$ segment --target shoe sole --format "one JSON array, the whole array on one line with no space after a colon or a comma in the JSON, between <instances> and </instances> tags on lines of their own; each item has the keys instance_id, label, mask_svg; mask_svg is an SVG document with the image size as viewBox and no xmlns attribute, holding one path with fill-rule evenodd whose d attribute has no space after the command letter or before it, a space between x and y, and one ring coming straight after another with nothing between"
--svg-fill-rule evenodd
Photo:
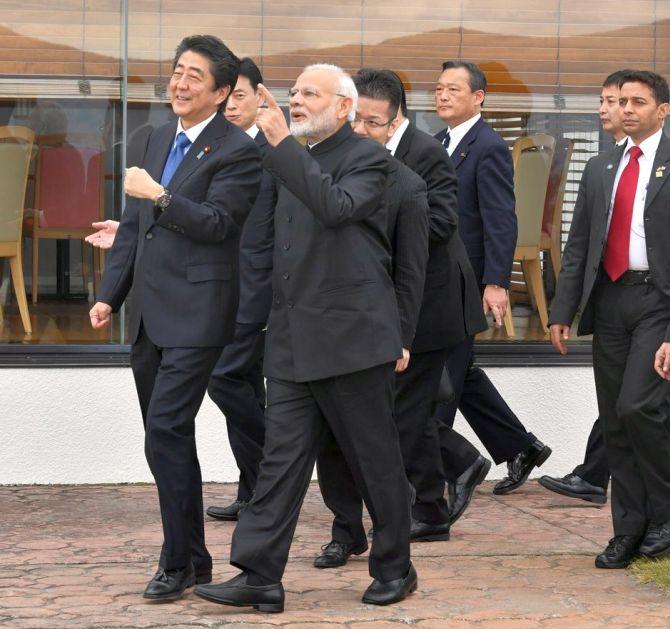
<instances>
[{"instance_id":1,"label":"shoe sole","mask_svg":"<svg viewBox=\"0 0 670 629\"><path fill-rule=\"evenodd\" d=\"M548 446L544 446L530 467L527 474L518 482L503 489L497 490L494 487L493 493L496 495L503 495L511 492L517 489L526 482L534 467L541 467L546 461L552 453L552 449Z\"/></svg>"},{"instance_id":2,"label":"shoe sole","mask_svg":"<svg viewBox=\"0 0 670 629\"><path fill-rule=\"evenodd\" d=\"M207 510L206 515L216 520L223 521L235 521L239 520L237 515L232 516L214 515L208 511Z\"/></svg>"},{"instance_id":3,"label":"shoe sole","mask_svg":"<svg viewBox=\"0 0 670 629\"><path fill-rule=\"evenodd\" d=\"M453 525L463 514L468 507L474 495L475 490L485 479L492 465L490 460L486 459L485 463L480 471L464 504L464 505L460 511L455 517L450 513L450 524Z\"/></svg>"},{"instance_id":4,"label":"shoe sole","mask_svg":"<svg viewBox=\"0 0 670 629\"><path fill-rule=\"evenodd\" d=\"M313 564L315 568L321 569L325 569L339 567L343 566L347 563L349 558L353 555L357 556L362 554L368 550L368 544L364 548L360 547L350 552L343 562L335 564L321 565L317 565L316 561L318 558L314 560Z\"/></svg>"},{"instance_id":5,"label":"shoe sole","mask_svg":"<svg viewBox=\"0 0 670 629\"><path fill-rule=\"evenodd\" d=\"M282 603L273 604L269 603L258 603L260 604L234 602L229 600L207 596L201 592L196 591L195 595L205 600L215 603L238 607L251 607L258 611L266 613L280 613L284 611L284 604Z\"/></svg>"},{"instance_id":6,"label":"shoe sole","mask_svg":"<svg viewBox=\"0 0 670 629\"><path fill-rule=\"evenodd\" d=\"M408 596L416 591L418 587L418 578L410 587L407 593L402 596L393 598L386 601L378 601L367 599L364 595L361 599L363 603L375 605L379 606L383 606L393 604L399 602L403 600Z\"/></svg>"},{"instance_id":7,"label":"shoe sole","mask_svg":"<svg viewBox=\"0 0 670 629\"><path fill-rule=\"evenodd\" d=\"M540 479L538 479L538 483L543 487L548 490L558 494L577 499L579 499L596 504L606 504L607 501L607 497L594 494L581 494L563 489L557 486L554 486L547 482Z\"/></svg>"},{"instance_id":8,"label":"shoe sole","mask_svg":"<svg viewBox=\"0 0 670 629\"><path fill-rule=\"evenodd\" d=\"M450 533L443 533L439 534L435 534L427 535L411 538L410 539L410 543L419 542L448 541L450 538Z\"/></svg>"},{"instance_id":9,"label":"shoe sole","mask_svg":"<svg viewBox=\"0 0 670 629\"><path fill-rule=\"evenodd\" d=\"M631 564L634 558L624 562L620 562L616 564L605 564L599 563L596 559L595 564L596 568L603 569L622 569L626 568Z\"/></svg>"}]
</instances>

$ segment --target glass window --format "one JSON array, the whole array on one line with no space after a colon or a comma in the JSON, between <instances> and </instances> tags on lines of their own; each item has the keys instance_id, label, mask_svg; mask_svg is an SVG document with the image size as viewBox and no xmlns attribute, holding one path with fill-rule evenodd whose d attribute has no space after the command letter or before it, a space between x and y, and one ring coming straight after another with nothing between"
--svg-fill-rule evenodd
<instances>
[{"instance_id":1,"label":"glass window","mask_svg":"<svg viewBox=\"0 0 670 629\"><path fill-rule=\"evenodd\" d=\"M286 91L305 64L321 61L335 62L351 72L362 66L394 68L406 83L411 118L424 130L433 134L443 128L433 109L433 87L444 59L466 59L480 64L490 82L483 115L511 145L524 135L546 134L572 148L565 186L555 214L547 204L539 208L554 237L542 242L540 258L544 294L549 301L555 286L551 247L565 245L580 176L587 160L612 144L600 130L597 112L599 88L605 75L624 67L648 68L669 75L670 3L659 0L635 0L631 11L612 12L610 0L593 0L587 5L578 0L419 0L410 3L398 0L250 0L121 0L86 0L56 3L25 0L3 2L0 45L3 71L0 81L0 126L24 126L36 133L26 185L21 237L23 278L32 333L27 335L15 295L8 257L0 258L0 344L124 344L123 311L110 329L95 333L88 324L88 310L95 299L105 255L82 241L92 220L120 218L123 207L122 176L124 166L138 164L150 131L171 117L166 91L175 46L184 35L207 32L220 36L240 56L254 57L281 104L286 104ZM492 327L480 337L486 341L545 341L536 296L530 291L522 263L516 261L512 278L513 334Z\"/></svg>"}]
</instances>

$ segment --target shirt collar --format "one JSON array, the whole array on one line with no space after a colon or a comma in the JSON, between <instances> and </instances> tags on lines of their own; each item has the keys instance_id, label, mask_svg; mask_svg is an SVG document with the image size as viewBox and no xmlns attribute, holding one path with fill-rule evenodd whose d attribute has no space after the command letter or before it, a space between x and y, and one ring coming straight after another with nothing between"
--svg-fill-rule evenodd
<instances>
[{"instance_id":1,"label":"shirt collar","mask_svg":"<svg viewBox=\"0 0 670 629\"><path fill-rule=\"evenodd\" d=\"M629 136L624 136L623 138L617 141L615 141L615 145L618 146L622 146L627 143L628 137Z\"/></svg>"},{"instance_id":2,"label":"shirt collar","mask_svg":"<svg viewBox=\"0 0 670 629\"><path fill-rule=\"evenodd\" d=\"M653 159L654 158L663 133L663 127L655 133L647 138L638 145L641 150L644 157ZM624 155L627 154L631 147L635 145L632 139L628 136L624 151Z\"/></svg>"},{"instance_id":3,"label":"shirt collar","mask_svg":"<svg viewBox=\"0 0 670 629\"><path fill-rule=\"evenodd\" d=\"M397 149L404 133L409 125L409 119L405 119L399 126L395 131L393 135L387 142L385 146L391 153L391 155L395 155Z\"/></svg>"},{"instance_id":4,"label":"shirt collar","mask_svg":"<svg viewBox=\"0 0 670 629\"><path fill-rule=\"evenodd\" d=\"M252 139L255 139L259 132L259 129L255 123L245 131Z\"/></svg>"},{"instance_id":5,"label":"shirt collar","mask_svg":"<svg viewBox=\"0 0 670 629\"><path fill-rule=\"evenodd\" d=\"M449 143L449 149L454 150L463 138L474 125L478 122L481 117L481 113L477 113L476 115L462 123L452 128L448 127L449 134L450 138Z\"/></svg>"},{"instance_id":6,"label":"shirt collar","mask_svg":"<svg viewBox=\"0 0 670 629\"><path fill-rule=\"evenodd\" d=\"M175 137L181 132L184 132L192 144L195 142L200 134L204 129L219 112L215 112L206 119L195 125L191 127L187 130L184 130L180 118L178 121Z\"/></svg>"}]
</instances>

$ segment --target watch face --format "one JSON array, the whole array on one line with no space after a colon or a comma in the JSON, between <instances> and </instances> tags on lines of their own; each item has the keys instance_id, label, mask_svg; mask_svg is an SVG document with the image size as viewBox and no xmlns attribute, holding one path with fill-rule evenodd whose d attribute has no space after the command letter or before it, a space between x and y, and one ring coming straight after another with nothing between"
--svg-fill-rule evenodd
<instances>
[{"instance_id":1,"label":"watch face","mask_svg":"<svg viewBox=\"0 0 670 629\"><path fill-rule=\"evenodd\" d=\"M168 191L164 191L157 199L157 205L162 208L166 208L169 204L171 199L171 195Z\"/></svg>"}]
</instances>

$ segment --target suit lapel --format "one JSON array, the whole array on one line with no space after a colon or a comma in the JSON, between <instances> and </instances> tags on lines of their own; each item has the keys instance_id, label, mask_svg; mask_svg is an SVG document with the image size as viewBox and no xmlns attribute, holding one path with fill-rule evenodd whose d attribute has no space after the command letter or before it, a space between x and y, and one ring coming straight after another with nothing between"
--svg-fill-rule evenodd
<instances>
[{"instance_id":1,"label":"suit lapel","mask_svg":"<svg viewBox=\"0 0 670 629\"><path fill-rule=\"evenodd\" d=\"M168 186L171 191L177 191L179 187L200 165L205 163L209 156L214 153L219 146L223 137L227 131L226 125L231 123L224 122L222 115L218 113L199 135L196 140L190 147L174 174Z\"/></svg>"},{"instance_id":2,"label":"suit lapel","mask_svg":"<svg viewBox=\"0 0 670 629\"><path fill-rule=\"evenodd\" d=\"M177 123L175 122L165 127L161 130L161 134L156 141L156 151L152 150L150 160L144 167L155 181L160 181L166 161L175 139Z\"/></svg>"},{"instance_id":3,"label":"suit lapel","mask_svg":"<svg viewBox=\"0 0 670 629\"><path fill-rule=\"evenodd\" d=\"M484 124L483 118L480 118L465 135L456 147L451 156L452 163L455 169L457 169L467 156L470 150L470 146L476 139L482 124Z\"/></svg>"},{"instance_id":4,"label":"suit lapel","mask_svg":"<svg viewBox=\"0 0 670 629\"><path fill-rule=\"evenodd\" d=\"M604 212L604 216L608 215L612 200L614 183L621 159L622 159L626 144L625 142L624 145L616 148L608 154L603 166L602 176L603 190L605 202Z\"/></svg>"},{"instance_id":5,"label":"suit lapel","mask_svg":"<svg viewBox=\"0 0 670 629\"><path fill-rule=\"evenodd\" d=\"M665 167L670 160L670 139L663 134L661 137L652 168L651 176L648 185L645 205L645 209L649 207L662 187L670 176L670 167ZM656 175L660 172L660 176Z\"/></svg>"}]
</instances>

